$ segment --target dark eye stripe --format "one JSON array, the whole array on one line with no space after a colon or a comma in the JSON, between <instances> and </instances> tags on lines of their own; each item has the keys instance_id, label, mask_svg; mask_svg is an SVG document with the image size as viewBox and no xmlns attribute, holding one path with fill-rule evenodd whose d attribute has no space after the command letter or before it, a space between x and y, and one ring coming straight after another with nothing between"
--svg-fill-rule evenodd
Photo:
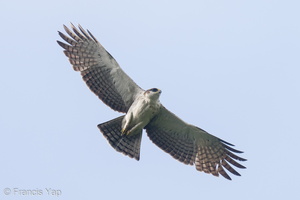
<instances>
[{"instance_id":1,"label":"dark eye stripe","mask_svg":"<svg viewBox=\"0 0 300 200\"><path fill-rule=\"evenodd\" d=\"M151 89L152 92L157 92L159 90L156 88Z\"/></svg>"}]
</instances>

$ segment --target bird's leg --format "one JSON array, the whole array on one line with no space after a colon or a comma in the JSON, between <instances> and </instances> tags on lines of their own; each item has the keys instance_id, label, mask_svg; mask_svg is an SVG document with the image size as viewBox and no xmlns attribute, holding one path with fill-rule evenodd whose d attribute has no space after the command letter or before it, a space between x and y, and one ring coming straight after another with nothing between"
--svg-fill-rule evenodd
<instances>
[{"instance_id":1,"label":"bird's leg","mask_svg":"<svg viewBox=\"0 0 300 200\"><path fill-rule=\"evenodd\" d=\"M132 120L133 116L132 117L132 113L127 113L129 114L126 114L122 122L122 126L121 135L126 135L130 134L127 132L129 132L128 128L129 130L129 125Z\"/></svg>"},{"instance_id":2,"label":"bird's leg","mask_svg":"<svg viewBox=\"0 0 300 200\"><path fill-rule=\"evenodd\" d=\"M122 129L121 131L122 135L128 135L126 136L130 135L133 135L137 133L140 133L140 130L142 130L144 126L144 123L142 122L140 122L135 125L129 130L126 128Z\"/></svg>"}]
</instances>

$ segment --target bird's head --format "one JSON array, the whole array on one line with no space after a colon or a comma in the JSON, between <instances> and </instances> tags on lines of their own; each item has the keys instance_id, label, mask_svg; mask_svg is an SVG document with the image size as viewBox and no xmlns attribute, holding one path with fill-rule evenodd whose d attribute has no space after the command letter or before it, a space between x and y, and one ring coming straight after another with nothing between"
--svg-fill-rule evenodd
<instances>
[{"instance_id":1,"label":"bird's head","mask_svg":"<svg viewBox=\"0 0 300 200\"><path fill-rule=\"evenodd\" d=\"M160 95L162 92L160 89L154 88L153 88L146 90L144 93L144 95L151 99L152 100L158 100Z\"/></svg>"}]
</instances>

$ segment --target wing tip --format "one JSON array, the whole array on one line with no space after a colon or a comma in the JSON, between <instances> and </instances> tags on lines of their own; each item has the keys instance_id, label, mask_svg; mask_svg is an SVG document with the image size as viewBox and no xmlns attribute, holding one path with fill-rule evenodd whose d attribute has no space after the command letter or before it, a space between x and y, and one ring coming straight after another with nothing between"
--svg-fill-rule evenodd
<instances>
[{"instance_id":1,"label":"wing tip","mask_svg":"<svg viewBox=\"0 0 300 200\"><path fill-rule=\"evenodd\" d=\"M65 46L68 45L58 40L55 41L58 43L59 47L60 46L64 49L68 48Z\"/></svg>"}]
</instances>

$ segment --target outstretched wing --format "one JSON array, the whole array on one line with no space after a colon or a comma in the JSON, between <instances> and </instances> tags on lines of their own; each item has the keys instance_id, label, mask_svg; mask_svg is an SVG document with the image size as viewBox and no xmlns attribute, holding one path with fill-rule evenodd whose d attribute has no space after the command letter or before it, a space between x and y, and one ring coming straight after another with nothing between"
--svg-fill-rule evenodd
<instances>
[{"instance_id":1,"label":"outstretched wing","mask_svg":"<svg viewBox=\"0 0 300 200\"><path fill-rule=\"evenodd\" d=\"M143 91L120 67L116 61L95 38L89 31L86 32L79 24L79 31L72 23L71 25L72 31L65 26L63 27L69 36L59 32L59 34L63 40L65 40L68 44L58 41L58 44L65 49L63 53L67 56L75 71L80 71L83 79L91 90L107 105L113 109L120 112L127 112L137 95Z\"/></svg>"},{"instance_id":2,"label":"outstretched wing","mask_svg":"<svg viewBox=\"0 0 300 200\"><path fill-rule=\"evenodd\" d=\"M150 139L159 147L176 159L186 164L193 165L195 164L197 170L217 176L220 174L227 179L231 180L230 176L226 172L224 168L235 175L240 176L238 172L233 169L229 163L238 168L246 168L234 160L243 161L247 160L234 154L235 153L243 153L232 148L233 145L218 138L197 127L186 123L162 106L160 112L145 128Z\"/></svg>"}]
</instances>

